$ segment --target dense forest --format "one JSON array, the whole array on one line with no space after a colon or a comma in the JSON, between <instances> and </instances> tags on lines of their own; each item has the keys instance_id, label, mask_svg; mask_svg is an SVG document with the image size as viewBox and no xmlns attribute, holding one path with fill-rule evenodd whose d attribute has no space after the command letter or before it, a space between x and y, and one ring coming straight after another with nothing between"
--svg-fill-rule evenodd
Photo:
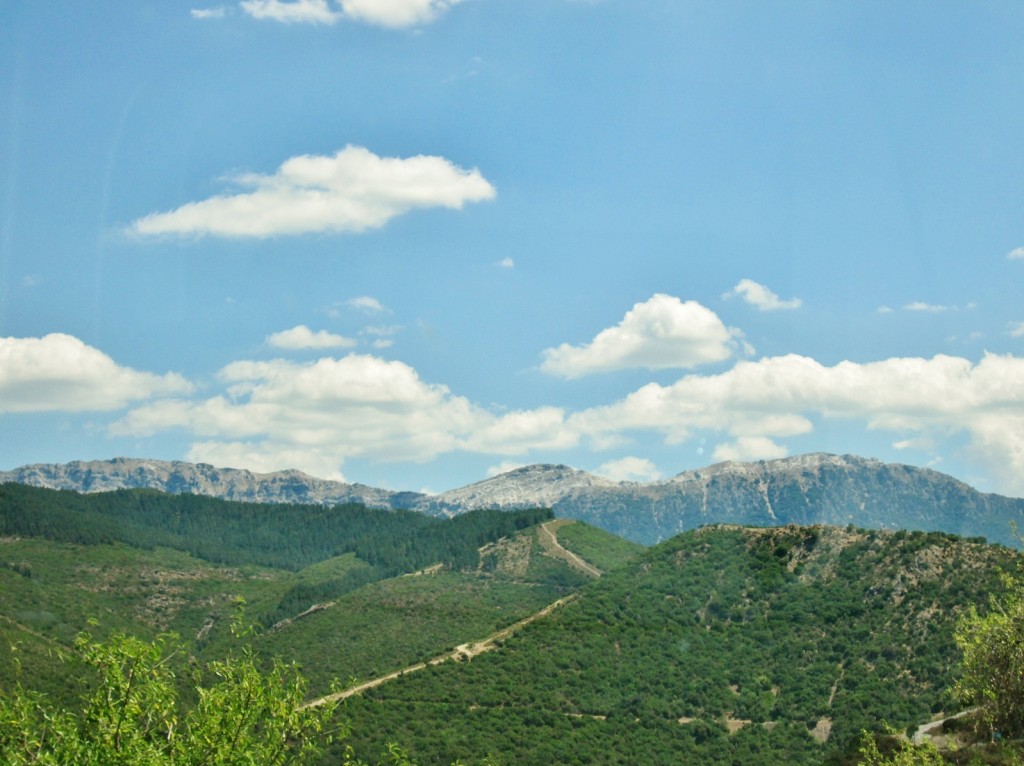
<instances>
[{"instance_id":1,"label":"dense forest","mask_svg":"<svg viewBox=\"0 0 1024 766\"><path fill-rule=\"evenodd\" d=\"M167 548L186 552L199 559L220 565L255 565L295 571L344 554L353 554L362 565L339 569L333 577L302 580L294 584L262 618L268 626L317 604L370 583L437 564L456 569L476 567L479 547L553 517L548 509L505 512L490 510L475 511L449 519L439 519L411 511L383 511L350 504L330 507L236 503L198 495L171 495L151 490L120 490L109 493L84 494L35 488L14 483L0 485L0 536L22 536L83 545L120 542L139 549Z\"/></svg>"},{"instance_id":2,"label":"dense forest","mask_svg":"<svg viewBox=\"0 0 1024 766\"><path fill-rule=\"evenodd\" d=\"M706 763L813 764L891 763L865 749L861 731L911 731L922 722L960 709L969 697L952 695L961 649L981 668L994 666L983 634L953 635L964 615L994 620L1006 611L987 604L1018 568L1017 552L940 533L866 531L850 527L702 528L646 549L579 522L551 519L550 511L477 512L449 520L352 506L266 506L134 490L87 496L4 484L0 489L0 640L11 649L0 661L0 725L28 727L58 721L82 748L97 747L87 717L118 650L150 663L164 695L186 720L205 693L191 687L200 672L243 680L266 700L275 696L258 678L289 678L290 705L391 674L393 680L341 700L329 717L294 718L337 733L285 763L516 764ZM1023 641L1001 623L992 623L1011 649ZM457 648L488 639L490 652L465 652ZM1005 624L1020 627L1022 598ZM240 654L235 626L249 624ZM139 748L151 746L144 726ZM278 658L296 663L286 674ZM80 660L70 672L62 657Z\"/></svg>"},{"instance_id":3,"label":"dense forest","mask_svg":"<svg viewBox=\"0 0 1024 766\"><path fill-rule=\"evenodd\" d=\"M588 585L575 602L508 639L500 651L457 667L442 665L346 701L341 712L353 722L358 745L361 731L393 731L425 765L486 753L503 753L508 763L713 763L814 764L855 750L861 730L912 727L957 706L949 691L958 654L952 638L957 617L1000 588L998 570L1015 566L1014 552L937 533L875 532L829 528L781 528L770 530L706 528L660 544L626 567Z\"/></svg>"}]
</instances>

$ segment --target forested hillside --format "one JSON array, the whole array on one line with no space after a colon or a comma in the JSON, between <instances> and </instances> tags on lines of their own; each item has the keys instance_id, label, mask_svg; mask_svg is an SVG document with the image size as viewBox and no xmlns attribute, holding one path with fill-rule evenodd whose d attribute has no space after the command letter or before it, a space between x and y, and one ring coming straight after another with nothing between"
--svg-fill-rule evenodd
<instances>
[{"instance_id":1,"label":"forested hillside","mask_svg":"<svg viewBox=\"0 0 1024 766\"><path fill-rule=\"evenodd\" d=\"M500 764L594 763L815 764L849 758L862 729L907 728L958 708L949 691L957 658L952 631L958 617L1000 589L1000 572L1017 570L1019 554L1000 546L938 533L871 531L847 527L704 527L646 550L592 526L551 516L549 511L474 512L443 521L420 514L342 507L253 505L135 490L91 495L0 485L0 638L11 650L0 659L0 691L23 684L74 710L97 676L68 670L59 660L85 627L101 640L115 631L151 639L168 630L179 634L186 650L169 660L183 682L194 664L216 661L235 650L229 626L244 601L254 662L270 673L274 656L298 663L310 699L386 677L388 681L342 699L338 715L352 733L324 756L323 765L342 763L346 748L376 764L387 741L399 741L419 764L481 763L490 754Z\"/></svg>"},{"instance_id":2,"label":"forested hillside","mask_svg":"<svg viewBox=\"0 0 1024 766\"><path fill-rule=\"evenodd\" d=\"M654 548L625 568L587 585L577 600L508 639L500 651L458 666L439 666L346 701L342 709L358 731L392 731L424 764L447 763L451 758L496 752L508 763L699 763L816 764L851 750L861 729L878 730L884 722L902 729L955 706L947 691L957 655L952 636L956 617L998 587L998 570L1014 566L1017 555L1006 549L935 533L875 532L823 527L756 530L718 527L689 532Z\"/></svg>"},{"instance_id":3,"label":"forested hillside","mask_svg":"<svg viewBox=\"0 0 1024 766\"><path fill-rule=\"evenodd\" d=\"M334 679L366 678L436 654L453 645L478 638L537 611L589 579L544 551L533 525L550 517L550 511L480 512L445 521L412 512L370 510L357 506L336 507L241 504L190 495L175 496L149 491L122 491L89 495L0 484L0 641L13 650L0 656L0 685L10 684L19 670L37 687L73 698L56 654L71 646L77 633L95 621L94 632L101 637L118 630L148 638L167 630L178 632L201 656L216 657L230 643L228 624L240 601L261 630L256 642L260 654L298 661L307 669L312 693L324 693ZM597 530L591 530L612 551L634 547ZM430 576L403 577L427 569Z\"/></svg>"}]
</instances>

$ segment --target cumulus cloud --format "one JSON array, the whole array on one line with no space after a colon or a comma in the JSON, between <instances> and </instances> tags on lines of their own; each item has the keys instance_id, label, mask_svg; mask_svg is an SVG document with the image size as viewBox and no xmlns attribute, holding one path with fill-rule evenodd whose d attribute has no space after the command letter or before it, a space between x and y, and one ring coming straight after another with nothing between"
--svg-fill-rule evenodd
<instances>
[{"instance_id":1,"label":"cumulus cloud","mask_svg":"<svg viewBox=\"0 0 1024 766\"><path fill-rule=\"evenodd\" d=\"M462 0L340 0L340 10L325 0L243 0L240 5L244 12L258 19L267 19L284 23L333 24L343 19L391 28L410 27L430 22Z\"/></svg>"},{"instance_id":2,"label":"cumulus cloud","mask_svg":"<svg viewBox=\"0 0 1024 766\"><path fill-rule=\"evenodd\" d=\"M595 469L593 473L615 481L625 481L648 482L655 481L661 478L661 474L653 462L647 459L633 456L629 456L620 459L607 462Z\"/></svg>"},{"instance_id":3,"label":"cumulus cloud","mask_svg":"<svg viewBox=\"0 0 1024 766\"><path fill-rule=\"evenodd\" d=\"M393 28L413 26L433 21L442 13L462 0L340 0L345 14L350 19L376 25Z\"/></svg>"},{"instance_id":4,"label":"cumulus cloud","mask_svg":"<svg viewBox=\"0 0 1024 766\"><path fill-rule=\"evenodd\" d=\"M348 348L356 345L356 341L346 337L330 333L324 330L314 332L304 325L299 325L291 329L271 334L266 339L266 344L274 348L295 350L306 349Z\"/></svg>"},{"instance_id":5,"label":"cumulus cloud","mask_svg":"<svg viewBox=\"0 0 1024 766\"><path fill-rule=\"evenodd\" d=\"M1007 254L1007 259L1013 260L1020 259L1024 259L1024 247L1018 247Z\"/></svg>"},{"instance_id":6,"label":"cumulus cloud","mask_svg":"<svg viewBox=\"0 0 1024 766\"><path fill-rule=\"evenodd\" d=\"M799 308L802 304L802 300L798 298L784 300L765 286L749 279L741 279L739 283L730 291L723 294L723 299L739 296L747 303L762 311L791 310Z\"/></svg>"},{"instance_id":7,"label":"cumulus cloud","mask_svg":"<svg viewBox=\"0 0 1024 766\"><path fill-rule=\"evenodd\" d=\"M135 401L161 395L187 393L192 386L178 374L160 375L139 371L119 365L107 355L72 336L64 334L51 334L40 338L0 338L0 413L56 411L100 411L118 409Z\"/></svg>"},{"instance_id":8,"label":"cumulus cloud","mask_svg":"<svg viewBox=\"0 0 1024 766\"><path fill-rule=\"evenodd\" d=\"M510 257L504 257L498 264L501 268L512 269L515 265L514 260Z\"/></svg>"},{"instance_id":9,"label":"cumulus cloud","mask_svg":"<svg viewBox=\"0 0 1024 766\"><path fill-rule=\"evenodd\" d=\"M533 410L511 412L496 419L482 428L468 435L463 444L466 449L477 452L507 454L522 454L533 449L562 449L576 446L579 436L567 426L564 410L554 407L541 407Z\"/></svg>"},{"instance_id":10,"label":"cumulus cloud","mask_svg":"<svg viewBox=\"0 0 1024 766\"><path fill-rule=\"evenodd\" d=\"M1008 327L1009 334L1013 337L1024 337L1024 321L1018 321L1016 322L1011 322Z\"/></svg>"},{"instance_id":11,"label":"cumulus cloud","mask_svg":"<svg viewBox=\"0 0 1024 766\"><path fill-rule=\"evenodd\" d=\"M244 12L257 19L267 19L284 23L292 23L333 24L342 18L343 14L333 9L328 5L327 0L292 0L288 2L281 0L244 0L239 4Z\"/></svg>"},{"instance_id":12,"label":"cumulus cloud","mask_svg":"<svg viewBox=\"0 0 1024 766\"><path fill-rule=\"evenodd\" d=\"M715 313L695 301L682 302L679 298L662 294L656 294L645 302L635 304L616 327L603 330L586 346L561 345L543 352L544 360L540 368L545 372L570 379L590 374L633 368L661 369L672 368L688 368L724 360L734 353L738 331L727 328Z\"/></svg>"},{"instance_id":13,"label":"cumulus cloud","mask_svg":"<svg viewBox=\"0 0 1024 766\"><path fill-rule=\"evenodd\" d=\"M465 170L438 156L417 156L409 158L381 158L363 147L349 146L331 156L304 155L287 159L273 175L247 173L231 180L248 191L188 203L172 211L147 215L130 224L130 232L139 235L179 235L237 237L264 237L313 233L359 232L382 227L393 218L416 209L439 207L459 210L467 203L494 199L496 191L477 169Z\"/></svg>"}]
</instances>

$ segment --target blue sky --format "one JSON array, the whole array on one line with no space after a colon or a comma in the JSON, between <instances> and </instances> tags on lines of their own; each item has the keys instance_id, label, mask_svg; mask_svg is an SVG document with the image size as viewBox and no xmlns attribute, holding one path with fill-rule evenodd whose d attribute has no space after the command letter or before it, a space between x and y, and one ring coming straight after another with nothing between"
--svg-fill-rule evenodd
<instances>
[{"instance_id":1,"label":"blue sky","mask_svg":"<svg viewBox=\"0 0 1024 766\"><path fill-rule=\"evenodd\" d=\"M129 2L0 4L0 466L126 456L191 460L263 471L295 467L316 475L392 488L443 491L521 464L559 461L617 479L650 480L726 459L762 459L813 451L847 452L937 468L989 491L1024 496L1024 46L1024 8L1017 2L692 3L670 0L258 0L218 3Z\"/></svg>"}]
</instances>

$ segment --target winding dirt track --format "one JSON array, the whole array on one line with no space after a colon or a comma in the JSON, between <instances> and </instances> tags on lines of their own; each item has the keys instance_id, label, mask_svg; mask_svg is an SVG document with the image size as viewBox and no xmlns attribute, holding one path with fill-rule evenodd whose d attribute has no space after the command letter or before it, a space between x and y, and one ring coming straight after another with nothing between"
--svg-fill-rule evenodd
<instances>
[{"instance_id":1,"label":"winding dirt track","mask_svg":"<svg viewBox=\"0 0 1024 766\"><path fill-rule=\"evenodd\" d=\"M448 661L461 661L495 649L499 643L530 623L547 615L577 598L577 594L571 594L552 603L535 613L478 641L460 644L453 651L340 691L308 702L303 707L315 707L331 702L340 701L408 674ZM538 540L548 553L564 560L572 566L594 577L600 577L602 572L562 546L553 531L572 520L556 520L539 525Z\"/></svg>"},{"instance_id":2,"label":"winding dirt track","mask_svg":"<svg viewBox=\"0 0 1024 766\"><path fill-rule=\"evenodd\" d=\"M378 686L407 674L449 661L459 661L472 658L478 655L496 648L499 642L507 638L526 625L552 612L577 598L576 594L571 594L550 604L539 611L479 641L462 644L449 653L438 656L426 662L416 664L335 693L307 702L302 708L316 707L334 701L339 701Z\"/></svg>"},{"instance_id":3,"label":"winding dirt track","mask_svg":"<svg viewBox=\"0 0 1024 766\"><path fill-rule=\"evenodd\" d=\"M590 564L576 554L564 548L558 541L554 531L559 527L574 523L573 520L563 519L558 519L541 524L538 531L538 539L547 552L566 561L571 566L595 578L602 576L603 572Z\"/></svg>"}]
</instances>

